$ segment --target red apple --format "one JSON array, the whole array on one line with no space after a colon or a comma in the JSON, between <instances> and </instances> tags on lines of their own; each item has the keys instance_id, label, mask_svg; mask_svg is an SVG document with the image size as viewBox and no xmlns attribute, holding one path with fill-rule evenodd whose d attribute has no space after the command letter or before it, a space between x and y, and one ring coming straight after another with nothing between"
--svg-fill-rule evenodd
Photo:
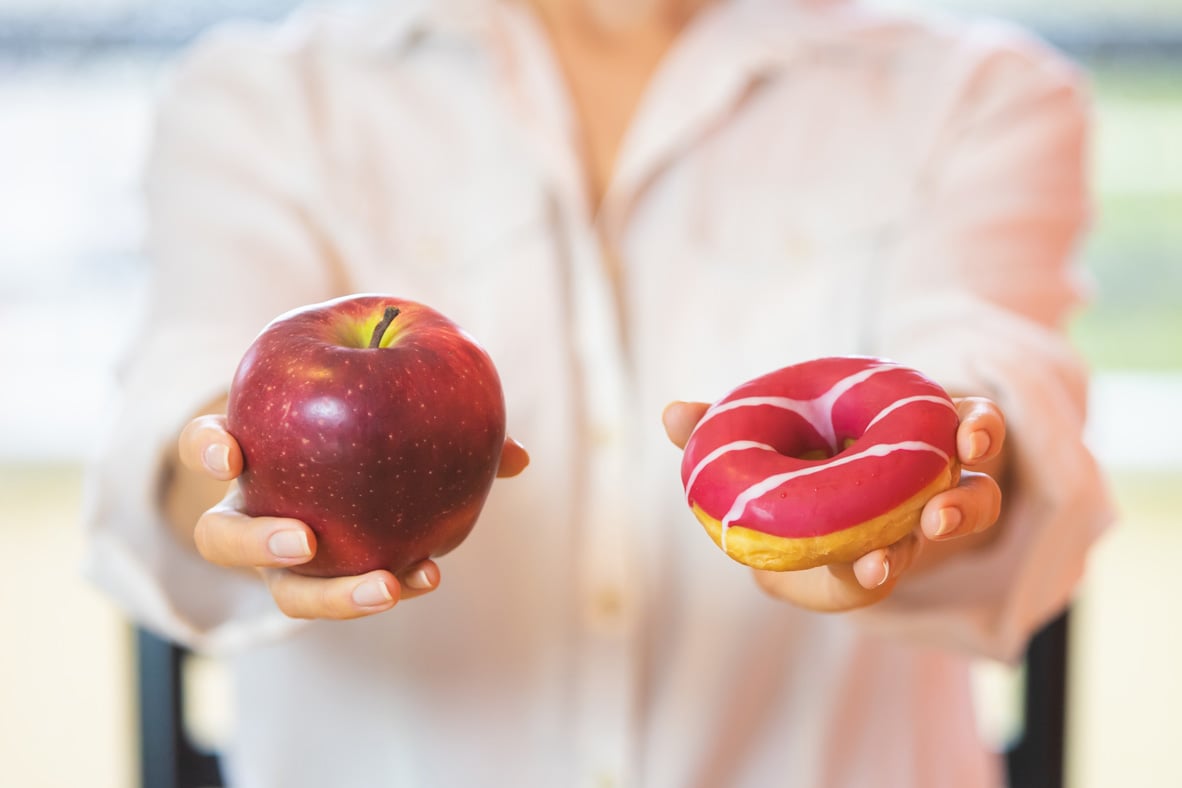
<instances>
[{"instance_id":1,"label":"red apple","mask_svg":"<svg viewBox=\"0 0 1182 788\"><path fill-rule=\"evenodd\" d=\"M271 322L249 347L235 374L228 399L227 428L243 448L244 466L239 482L246 514L291 517L305 521L317 535L315 559L292 570L314 576L355 575L383 567L395 572L455 548L472 530L496 474L505 436L505 407L500 381L490 357L467 333L437 311L418 303L380 295L361 295L338 299L290 311Z\"/></svg>"}]
</instances>

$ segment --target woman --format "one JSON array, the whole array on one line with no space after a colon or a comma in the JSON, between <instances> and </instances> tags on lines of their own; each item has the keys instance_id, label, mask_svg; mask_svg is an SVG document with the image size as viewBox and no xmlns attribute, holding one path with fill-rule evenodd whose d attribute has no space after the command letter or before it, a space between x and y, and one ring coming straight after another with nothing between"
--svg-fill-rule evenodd
<instances>
[{"instance_id":1,"label":"woman","mask_svg":"<svg viewBox=\"0 0 1182 788\"><path fill-rule=\"evenodd\" d=\"M986 786L999 783L997 763L976 738L967 676L971 657L1017 658L1029 634L1064 605L1109 511L1081 439L1085 378L1060 329L1076 298L1068 261L1086 215L1083 102L1072 69L1016 31L877 16L841 2L550 0L523 2L396 3L363 15L301 15L278 30L238 29L211 37L184 63L162 108L148 191L156 277L149 326L126 371L127 407L97 472L90 545L90 572L143 622L194 647L224 653L235 680L238 722L224 761L232 785ZM302 522L241 515L223 484L241 470L241 453L216 413L238 358L262 325L285 309L355 291L386 291L432 304L476 335L494 357L506 387L510 428L534 459L520 478L498 482L471 538L439 564L324 581L287 572L315 549ZM795 573L752 573L718 554L684 507L677 478L680 446L708 402L749 377L812 356L878 354L918 367L961 395L958 452L973 474L926 506L919 533L849 564ZM519 443L507 441L501 474L515 476L529 461Z\"/></svg>"}]
</instances>

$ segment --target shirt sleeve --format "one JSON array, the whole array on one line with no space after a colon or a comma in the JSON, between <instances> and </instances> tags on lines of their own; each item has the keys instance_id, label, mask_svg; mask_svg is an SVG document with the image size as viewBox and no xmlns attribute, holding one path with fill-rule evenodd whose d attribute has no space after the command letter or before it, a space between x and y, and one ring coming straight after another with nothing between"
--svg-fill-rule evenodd
<instances>
[{"instance_id":1,"label":"shirt sleeve","mask_svg":"<svg viewBox=\"0 0 1182 788\"><path fill-rule=\"evenodd\" d=\"M867 626L898 636L1009 661L1018 660L1030 635L1066 605L1082 573L1090 545L1112 520L1112 510L1101 475L1083 440L1088 374L1064 334L1063 325L1084 291L1072 268L1073 253L1090 214L1085 162L1089 110L1079 76L1061 59L1025 38L990 34L974 37L965 49L960 96L937 145L910 220L885 259L876 351L919 368L955 392L992 397L1006 414L1011 478L996 540L987 547L959 555L925 573L905 578L887 601L856 614Z\"/></svg>"},{"instance_id":2,"label":"shirt sleeve","mask_svg":"<svg viewBox=\"0 0 1182 788\"><path fill-rule=\"evenodd\" d=\"M296 624L279 613L264 586L251 572L213 567L174 538L160 511L161 475L183 424L203 406L224 392L245 349L269 319L293 307L338 295L344 289L325 228L329 211L318 188L310 108L293 65L296 49L287 44L268 44L251 31L235 29L213 35L184 59L160 104L145 185L148 220L147 254L152 262L145 315L118 371L121 393L107 438L89 474L86 510L84 572L143 626L195 648L221 652L260 637L275 636Z\"/></svg>"}]
</instances>

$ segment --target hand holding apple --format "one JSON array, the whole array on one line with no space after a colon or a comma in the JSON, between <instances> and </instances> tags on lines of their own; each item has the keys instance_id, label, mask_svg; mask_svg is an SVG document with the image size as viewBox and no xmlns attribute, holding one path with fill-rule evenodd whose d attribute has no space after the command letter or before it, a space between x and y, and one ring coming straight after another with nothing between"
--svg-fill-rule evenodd
<instances>
[{"instance_id":1,"label":"hand holding apple","mask_svg":"<svg viewBox=\"0 0 1182 788\"><path fill-rule=\"evenodd\" d=\"M322 578L299 575L286 569L309 561L318 549L314 532L303 522L289 518L249 517L240 511L241 498L234 483L224 499L198 519L193 537L199 552L208 561L223 566L258 570L265 581L280 610L291 617L347 619L383 612L402 600L428 593L440 584L440 570L433 560L413 564L396 576L384 568L358 576ZM235 480L243 467L240 446L226 430L224 415L205 415L188 422L179 439L179 455L185 466L203 477L223 482ZM527 466L529 458L522 446L507 437L502 453L498 476L514 476Z\"/></svg>"},{"instance_id":2,"label":"hand holding apple","mask_svg":"<svg viewBox=\"0 0 1182 788\"><path fill-rule=\"evenodd\" d=\"M244 465L239 484L243 513L254 516L282 516L308 523L318 542L316 557L292 570L315 576L359 575L377 569L399 570L455 548L472 529L498 469L505 438L505 408L499 379L489 355L465 332L441 314L421 304L387 296L367 295L342 298L293 310L273 320L248 348L233 379L227 407L227 428L241 447Z\"/></svg>"}]
</instances>

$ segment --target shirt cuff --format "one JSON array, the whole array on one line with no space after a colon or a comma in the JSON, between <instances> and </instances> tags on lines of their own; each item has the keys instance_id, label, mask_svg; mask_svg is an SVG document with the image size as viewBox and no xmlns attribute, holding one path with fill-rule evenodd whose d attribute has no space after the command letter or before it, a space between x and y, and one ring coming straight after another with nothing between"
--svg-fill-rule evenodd
<instances>
[{"instance_id":1,"label":"shirt cuff","mask_svg":"<svg viewBox=\"0 0 1182 788\"><path fill-rule=\"evenodd\" d=\"M229 381L244 345L230 341L223 348L185 356L184 364L178 364L170 348L195 346L173 332L167 337L145 342L124 379L122 405L88 474L85 501L83 574L138 623L164 637L203 652L224 653L280 637L304 624L281 614L261 579L248 571L220 567L206 562L189 546L181 544L165 520L160 507L160 484L165 462L183 425L203 406L225 392L211 387L209 381ZM208 348L210 339L193 337Z\"/></svg>"},{"instance_id":2,"label":"shirt cuff","mask_svg":"<svg viewBox=\"0 0 1182 788\"><path fill-rule=\"evenodd\" d=\"M1089 547L1114 520L1113 507L1097 465L1082 439L1086 405L1086 375L1082 364L1059 334L989 303L944 295L909 307L909 325L894 333L887 355L922 371L955 393L991 397L1006 416L1010 476L997 538L986 546L952 556L925 572L903 578L889 599L853 615L867 627L880 633L1014 663L1020 659L1032 634L1066 606L1083 572Z\"/></svg>"}]
</instances>

